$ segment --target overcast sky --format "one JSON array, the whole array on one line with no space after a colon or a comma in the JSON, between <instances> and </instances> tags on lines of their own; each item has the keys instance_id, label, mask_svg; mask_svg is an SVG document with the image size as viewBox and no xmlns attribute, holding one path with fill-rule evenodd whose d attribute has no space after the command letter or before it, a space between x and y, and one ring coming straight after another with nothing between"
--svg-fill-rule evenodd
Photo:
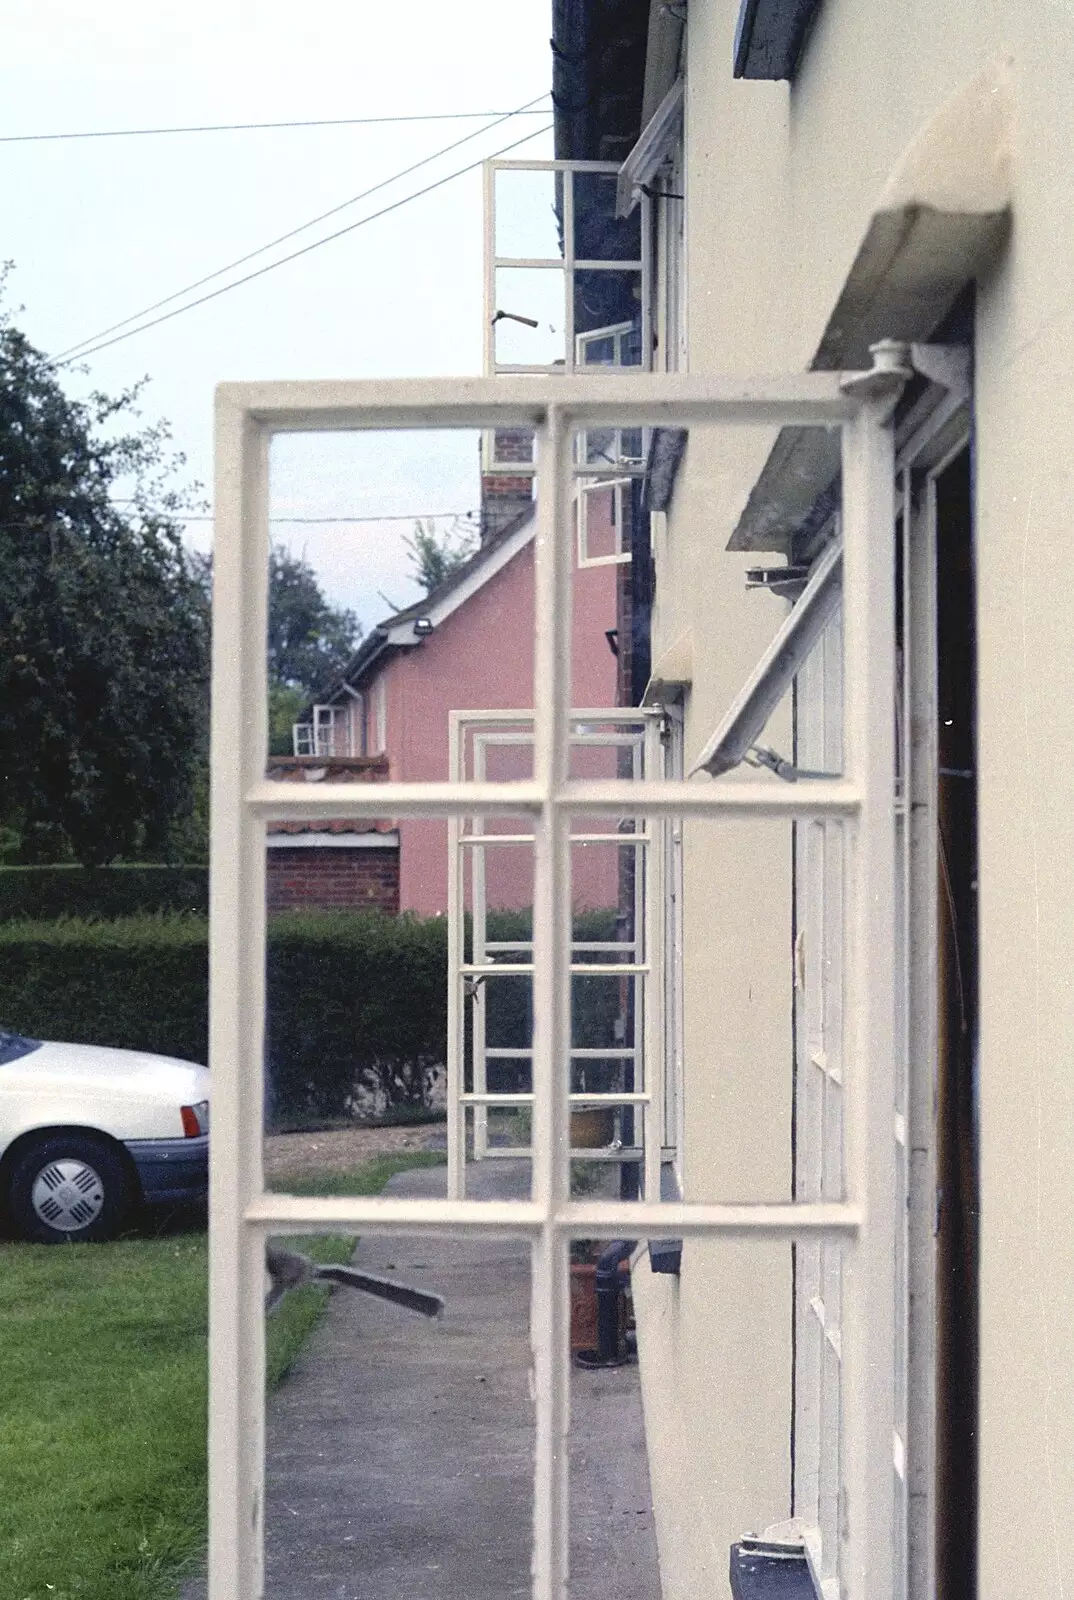
<instances>
[{"instance_id":1,"label":"overcast sky","mask_svg":"<svg viewBox=\"0 0 1074 1600\"><path fill-rule=\"evenodd\" d=\"M0 258L14 262L7 297L28 337L50 354L59 354L483 126L465 121L13 143L11 136L75 131L513 109L544 94L550 81L550 0L411 0L404 6L333 0L298 7L292 0L196 0L148 6L140 0L38 0L6 11L0 69ZM481 369L482 269L481 180L478 170L244 286L89 357L90 377L69 376L65 384L118 391L147 374L152 380L142 403L146 420L164 417L210 499L212 388L220 380L471 374ZM274 515L402 517L477 508L477 442L468 437L380 451L354 440L285 440L274 458ZM380 593L401 606L416 597L401 542L410 522L336 526L276 523L273 534L313 562L332 601L354 607L367 625L387 610ZM545 126L547 118L508 121L198 291L203 294ZM519 155L551 155L547 133L523 146ZM207 545L208 524L190 524L191 541Z\"/></svg>"}]
</instances>

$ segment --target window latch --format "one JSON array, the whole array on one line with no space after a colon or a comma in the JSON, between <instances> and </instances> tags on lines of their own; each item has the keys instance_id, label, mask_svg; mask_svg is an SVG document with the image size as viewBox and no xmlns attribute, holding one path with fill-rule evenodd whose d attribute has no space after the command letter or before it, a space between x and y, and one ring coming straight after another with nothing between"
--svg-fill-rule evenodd
<instances>
[{"instance_id":1,"label":"window latch","mask_svg":"<svg viewBox=\"0 0 1074 1600\"><path fill-rule=\"evenodd\" d=\"M801 779L836 779L842 775L835 773L801 768L788 761L772 749L759 745L752 745L743 758L748 765L769 770L782 780L793 783Z\"/></svg>"}]
</instances>

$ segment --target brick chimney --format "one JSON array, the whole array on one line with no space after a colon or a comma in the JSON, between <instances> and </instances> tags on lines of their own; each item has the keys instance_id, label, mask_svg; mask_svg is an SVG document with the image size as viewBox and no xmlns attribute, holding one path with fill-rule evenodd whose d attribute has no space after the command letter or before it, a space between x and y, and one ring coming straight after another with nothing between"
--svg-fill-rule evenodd
<instances>
[{"instance_id":1,"label":"brick chimney","mask_svg":"<svg viewBox=\"0 0 1074 1600\"><path fill-rule=\"evenodd\" d=\"M511 474L501 471L481 474L481 539L482 545L530 507L533 499L533 479L530 473ZM529 465L533 462L534 437L531 429L500 429L492 434L492 459L498 467L514 463Z\"/></svg>"}]
</instances>

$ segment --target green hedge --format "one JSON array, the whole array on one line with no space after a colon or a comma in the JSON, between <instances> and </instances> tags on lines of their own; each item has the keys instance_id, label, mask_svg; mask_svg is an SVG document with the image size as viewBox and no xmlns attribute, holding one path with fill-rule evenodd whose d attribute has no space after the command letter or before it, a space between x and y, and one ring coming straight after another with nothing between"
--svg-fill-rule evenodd
<instances>
[{"instance_id":1,"label":"green hedge","mask_svg":"<svg viewBox=\"0 0 1074 1600\"><path fill-rule=\"evenodd\" d=\"M207 866L125 865L90 868L73 865L0 867L0 920L43 920L62 917L89 919L112 919L159 912L208 912L208 871Z\"/></svg>"},{"instance_id":2,"label":"green hedge","mask_svg":"<svg viewBox=\"0 0 1074 1600\"><path fill-rule=\"evenodd\" d=\"M207 918L194 916L164 915L109 921L10 922L0 925L0 1026L37 1037L148 1050L203 1062L207 1052Z\"/></svg>"},{"instance_id":3,"label":"green hedge","mask_svg":"<svg viewBox=\"0 0 1074 1600\"><path fill-rule=\"evenodd\" d=\"M447 927L445 919L344 912L277 916L270 922L268 947L269 1045L270 1073L276 1118L305 1114L337 1114L347 1110L357 1082L392 1106L425 1105L432 1078L446 1060L446 999Z\"/></svg>"},{"instance_id":4,"label":"green hedge","mask_svg":"<svg viewBox=\"0 0 1074 1600\"><path fill-rule=\"evenodd\" d=\"M446 920L341 911L275 915L269 923L267 965L269 1082L272 1120L347 1114L359 1085L383 1104L412 1108L424 1105L446 1058ZM38 1037L140 1049L202 1061L207 1057L207 920L200 915L160 915L107 921L9 922L0 925L0 1026ZM575 979L575 1039L579 1044L610 1045L621 998L618 981L582 978ZM524 1047L530 1042L531 1012L528 979L489 980L489 1041ZM603 939L614 924L614 913L589 913L576 936ZM490 937L525 937L521 912L491 922Z\"/></svg>"}]
</instances>

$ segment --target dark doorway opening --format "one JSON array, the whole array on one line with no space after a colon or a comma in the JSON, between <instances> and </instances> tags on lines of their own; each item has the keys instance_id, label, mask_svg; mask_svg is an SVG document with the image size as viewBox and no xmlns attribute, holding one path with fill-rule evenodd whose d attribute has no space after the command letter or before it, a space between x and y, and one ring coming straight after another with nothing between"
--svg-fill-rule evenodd
<instances>
[{"instance_id":1,"label":"dark doorway opening","mask_svg":"<svg viewBox=\"0 0 1074 1600\"><path fill-rule=\"evenodd\" d=\"M976 1583L978 1342L978 1151L976 1105L978 1021L978 904L976 718L976 631L971 451L967 447L936 480L938 786L937 797L939 897L938 964L936 1347L936 1571L938 1600L975 1600Z\"/></svg>"}]
</instances>

